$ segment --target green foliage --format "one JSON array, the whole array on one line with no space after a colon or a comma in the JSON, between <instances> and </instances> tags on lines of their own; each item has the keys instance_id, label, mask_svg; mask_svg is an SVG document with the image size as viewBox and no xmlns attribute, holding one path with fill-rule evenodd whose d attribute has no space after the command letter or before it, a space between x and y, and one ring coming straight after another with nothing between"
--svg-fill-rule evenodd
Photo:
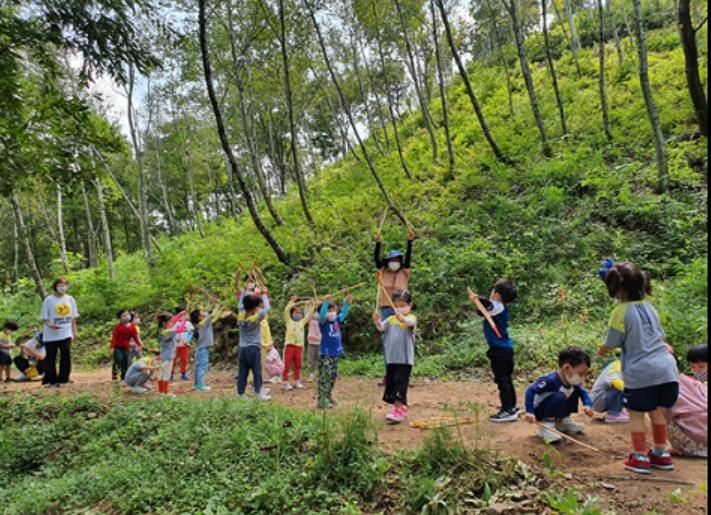
<instances>
[{"instance_id":1,"label":"green foliage","mask_svg":"<svg viewBox=\"0 0 711 515\"><path fill-rule=\"evenodd\" d=\"M597 506L598 502L596 498L588 496L582 503L578 498L578 494L575 491L569 490L558 495L550 494L546 496L546 500L549 506L563 515L601 515L605 512Z\"/></svg>"}]
</instances>

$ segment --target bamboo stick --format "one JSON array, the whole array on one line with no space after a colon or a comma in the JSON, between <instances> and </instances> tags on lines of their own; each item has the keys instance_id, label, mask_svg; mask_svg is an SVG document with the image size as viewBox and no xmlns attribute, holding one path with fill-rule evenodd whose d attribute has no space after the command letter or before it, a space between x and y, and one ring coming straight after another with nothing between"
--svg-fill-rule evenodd
<instances>
[{"instance_id":1,"label":"bamboo stick","mask_svg":"<svg viewBox=\"0 0 711 515\"><path fill-rule=\"evenodd\" d=\"M537 425L550 431L557 434L562 437L573 442L596 452L600 452L600 450L592 446L574 438L558 430L547 425L545 425L538 421L535 421Z\"/></svg>"},{"instance_id":2,"label":"bamboo stick","mask_svg":"<svg viewBox=\"0 0 711 515\"><path fill-rule=\"evenodd\" d=\"M488 322L497 337L502 338L502 336L497 327L494 321L486 309L479 300L477 295L467 286L467 290L471 297L470 298L477 308Z\"/></svg>"},{"instance_id":3,"label":"bamboo stick","mask_svg":"<svg viewBox=\"0 0 711 515\"><path fill-rule=\"evenodd\" d=\"M387 217L387 215L389 211L389 206L386 206L382 216L378 227L377 234L381 234L384 223Z\"/></svg>"},{"instance_id":4,"label":"bamboo stick","mask_svg":"<svg viewBox=\"0 0 711 515\"><path fill-rule=\"evenodd\" d=\"M380 270L376 275L379 287L380 287L393 311L396 311L396 309L393 301L391 297L385 288L382 284L382 273Z\"/></svg>"}]
</instances>

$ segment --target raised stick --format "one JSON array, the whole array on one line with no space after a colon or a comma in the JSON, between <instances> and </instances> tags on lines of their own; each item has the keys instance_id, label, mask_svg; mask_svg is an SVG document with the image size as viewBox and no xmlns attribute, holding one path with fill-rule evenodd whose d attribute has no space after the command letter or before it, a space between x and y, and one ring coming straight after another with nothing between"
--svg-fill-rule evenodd
<instances>
[{"instance_id":1,"label":"raised stick","mask_svg":"<svg viewBox=\"0 0 711 515\"><path fill-rule=\"evenodd\" d=\"M379 288L381 288L390 306L393 310L394 311L396 311L396 309L393 301L391 297L383 285L381 280L382 274L379 270L376 274L376 278L378 282Z\"/></svg>"},{"instance_id":2,"label":"raised stick","mask_svg":"<svg viewBox=\"0 0 711 515\"><path fill-rule=\"evenodd\" d=\"M329 295L332 297L344 292L348 292L353 289L359 288L365 285L365 282L361 282L351 286L347 287L330 294L326 295L322 297L317 297L313 300L320 301L325 300L325 297ZM309 298L308 299L299 301L295 304L301 304L313 299Z\"/></svg>"},{"instance_id":3,"label":"raised stick","mask_svg":"<svg viewBox=\"0 0 711 515\"><path fill-rule=\"evenodd\" d=\"M600 450L592 446L574 438L549 426L545 425L540 422L536 421L537 425L550 431L557 434L562 437L573 442L596 452L600 452Z\"/></svg>"},{"instance_id":4,"label":"raised stick","mask_svg":"<svg viewBox=\"0 0 711 515\"><path fill-rule=\"evenodd\" d=\"M382 230L385 221L387 217L387 215L389 211L389 206L386 206L386 207L381 218L378 228L377 234L380 234Z\"/></svg>"},{"instance_id":5,"label":"raised stick","mask_svg":"<svg viewBox=\"0 0 711 515\"><path fill-rule=\"evenodd\" d=\"M487 321L497 336L497 337L502 338L502 336L492 318L486 309L479 300L477 295L467 286L467 290L471 297L470 298L477 308L481 313Z\"/></svg>"}]
</instances>

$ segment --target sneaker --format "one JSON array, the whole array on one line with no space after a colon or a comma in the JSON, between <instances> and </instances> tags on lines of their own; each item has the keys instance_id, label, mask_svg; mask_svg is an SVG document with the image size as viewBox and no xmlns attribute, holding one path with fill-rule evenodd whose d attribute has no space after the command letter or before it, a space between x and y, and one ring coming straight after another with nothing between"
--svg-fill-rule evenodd
<instances>
[{"instance_id":1,"label":"sneaker","mask_svg":"<svg viewBox=\"0 0 711 515\"><path fill-rule=\"evenodd\" d=\"M271 396L270 396L269 392L263 391L258 394L254 397L258 400L265 401L271 400Z\"/></svg>"},{"instance_id":2,"label":"sneaker","mask_svg":"<svg viewBox=\"0 0 711 515\"><path fill-rule=\"evenodd\" d=\"M650 449L647 454L651 467L663 470L673 470L674 468L671 456L669 452L665 451L658 453L654 450Z\"/></svg>"},{"instance_id":3,"label":"sneaker","mask_svg":"<svg viewBox=\"0 0 711 515\"><path fill-rule=\"evenodd\" d=\"M583 424L575 422L569 417L565 417L560 420L556 421L555 428L559 431L571 434L581 433L585 426Z\"/></svg>"},{"instance_id":4,"label":"sneaker","mask_svg":"<svg viewBox=\"0 0 711 515\"><path fill-rule=\"evenodd\" d=\"M282 383L282 389L286 391L292 390L293 388L289 382L287 381Z\"/></svg>"},{"instance_id":5,"label":"sneaker","mask_svg":"<svg viewBox=\"0 0 711 515\"><path fill-rule=\"evenodd\" d=\"M269 383L276 384L281 382L281 377L277 375L275 375L268 379L268 381Z\"/></svg>"},{"instance_id":6,"label":"sneaker","mask_svg":"<svg viewBox=\"0 0 711 515\"><path fill-rule=\"evenodd\" d=\"M650 460L648 456L642 453L631 452L628 457L623 460L624 469L644 474L649 474L651 466Z\"/></svg>"},{"instance_id":7,"label":"sneaker","mask_svg":"<svg viewBox=\"0 0 711 515\"><path fill-rule=\"evenodd\" d=\"M310 373L308 377L308 382L313 382L315 379L315 377L313 373Z\"/></svg>"},{"instance_id":8,"label":"sneaker","mask_svg":"<svg viewBox=\"0 0 711 515\"><path fill-rule=\"evenodd\" d=\"M131 389L131 393L137 394L141 394L146 392L149 390L142 386L136 386Z\"/></svg>"},{"instance_id":9,"label":"sneaker","mask_svg":"<svg viewBox=\"0 0 711 515\"><path fill-rule=\"evenodd\" d=\"M206 385L198 385L194 387L196 388L195 389L199 391L208 392L212 390L212 389L210 386Z\"/></svg>"},{"instance_id":10,"label":"sneaker","mask_svg":"<svg viewBox=\"0 0 711 515\"><path fill-rule=\"evenodd\" d=\"M607 413L604 418L604 422L612 424L617 423L626 423L630 420L629 416L625 411L621 411L621 412L613 414Z\"/></svg>"},{"instance_id":11,"label":"sneaker","mask_svg":"<svg viewBox=\"0 0 711 515\"><path fill-rule=\"evenodd\" d=\"M560 435L551 430L555 428L555 423L551 421L543 421L539 427L538 435L544 442L544 443L548 444L560 441L562 438Z\"/></svg>"},{"instance_id":12,"label":"sneaker","mask_svg":"<svg viewBox=\"0 0 711 515\"><path fill-rule=\"evenodd\" d=\"M299 389L303 389L304 387L300 380L297 380L294 385L294 388Z\"/></svg>"},{"instance_id":13,"label":"sneaker","mask_svg":"<svg viewBox=\"0 0 711 515\"><path fill-rule=\"evenodd\" d=\"M18 382L23 382L30 381L29 377L27 376L23 373L15 380Z\"/></svg>"},{"instance_id":14,"label":"sneaker","mask_svg":"<svg viewBox=\"0 0 711 515\"><path fill-rule=\"evenodd\" d=\"M325 402L317 401L316 406L317 409L329 409L333 407L333 405L329 402Z\"/></svg>"},{"instance_id":15,"label":"sneaker","mask_svg":"<svg viewBox=\"0 0 711 515\"><path fill-rule=\"evenodd\" d=\"M404 405L400 408L400 412L401 414L403 419L407 417L409 413L408 407Z\"/></svg>"},{"instance_id":16,"label":"sneaker","mask_svg":"<svg viewBox=\"0 0 711 515\"><path fill-rule=\"evenodd\" d=\"M181 380L185 381L189 380L188 374L186 373L182 373L181 376Z\"/></svg>"},{"instance_id":17,"label":"sneaker","mask_svg":"<svg viewBox=\"0 0 711 515\"><path fill-rule=\"evenodd\" d=\"M397 408L392 408L385 416L386 419L395 422L400 422L405 418L401 410Z\"/></svg>"},{"instance_id":18,"label":"sneaker","mask_svg":"<svg viewBox=\"0 0 711 515\"><path fill-rule=\"evenodd\" d=\"M246 400L249 398L244 394L237 394L237 399L242 400Z\"/></svg>"},{"instance_id":19,"label":"sneaker","mask_svg":"<svg viewBox=\"0 0 711 515\"><path fill-rule=\"evenodd\" d=\"M328 401L331 407L338 405L338 403L334 398L330 397Z\"/></svg>"},{"instance_id":20,"label":"sneaker","mask_svg":"<svg viewBox=\"0 0 711 515\"><path fill-rule=\"evenodd\" d=\"M499 423L504 422L512 422L518 420L518 412L514 411L514 409L504 410L503 409L496 414L489 417L489 421Z\"/></svg>"}]
</instances>

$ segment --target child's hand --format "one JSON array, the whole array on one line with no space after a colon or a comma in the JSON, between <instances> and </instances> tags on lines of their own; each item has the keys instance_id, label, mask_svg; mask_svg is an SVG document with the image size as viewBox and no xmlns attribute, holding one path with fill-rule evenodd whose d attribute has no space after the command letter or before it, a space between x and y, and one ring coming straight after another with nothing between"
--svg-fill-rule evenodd
<instances>
[{"instance_id":1,"label":"child's hand","mask_svg":"<svg viewBox=\"0 0 711 515\"><path fill-rule=\"evenodd\" d=\"M415 237L415 235L411 228L410 230L409 228L407 235L407 240L409 241L413 241Z\"/></svg>"},{"instance_id":2,"label":"child's hand","mask_svg":"<svg viewBox=\"0 0 711 515\"><path fill-rule=\"evenodd\" d=\"M395 315L397 320L402 323L404 323L406 319L404 315L400 313L398 313Z\"/></svg>"},{"instance_id":3,"label":"child's hand","mask_svg":"<svg viewBox=\"0 0 711 515\"><path fill-rule=\"evenodd\" d=\"M583 409L584 414L591 418L592 418L594 413L592 408L587 406L586 405Z\"/></svg>"},{"instance_id":4,"label":"child's hand","mask_svg":"<svg viewBox=\"0 0 711 515\"><path fill-rule=\"evenodd\" d=\"M606 355L609 351L609 350L604 344L600 346L598 350L598 356L602 356Z\"/></svg>"},{"instance_id":5,"label":"child's hand","mask_svg":"<svg viewBox=\"0 0 711 515\"><path fill-rule=\"evenodd\" d=\"M353 301L353 299L351 294L347 294L349 295L346 295L346 299L350 305Z\"/></svg>"},{"instance_id":6,"label":"child's hand","mask_svg":"<svg viewBox=\"0 0 711 515\"><path fill-rule=\"evenodd\" d=\"M377 242L381 242L382 241L382 237L380 233L376 233L375 237L375 241Z\"/></svg>"},{"instance_id":7,"label":"child's hand","mask_svg":"<svg viewBox=\"0 0 711 515\"><path fill-rule=\"evenodd\" d=\"M476 293L472 293L468 295L469 299L474 303L478 300L478 296Z\"/></svg>"},{"instance_id":8,"label":"child's hand","mask_svg":"<svg viewBox=\"0 0 711 515\"><path fill-rule=\"evenodd\" d=\"M380 323L381 317L379 312L378 311L374 311L376 312L373 312L372 317L375 323Z\"/></svg>"},{"instance_id":9,"label":"child's hand","mask_svg":"<svg viewBox=\"0 0 711 515\"><path fill-rule=\"evenodd\" d=\"M296 295L292 295L290 298L290 302L293 303L295 303L297 301L298 297Z\"/></svg>"},{"instance_id":10,"label":"child's hand","mask_svg":"<svg viewBox=\"0 0 711 515\"><path fill-rule=\"evenodd\" d=\"M333 298L334 297L330 294L329 294L325 296L324 299L325 300L330 302Z\"/></svg>"},{"instance_id":11,"label":"child's hand","mask_svg":"<svg viewBox=\"0 0 711 515\"><path fill-rule=\"evenodd\" d=\"M530 423L535 423L536 421L535 414L531 413L526 413L524 417L524 420Z\"/></svg>"}]
</instances>

